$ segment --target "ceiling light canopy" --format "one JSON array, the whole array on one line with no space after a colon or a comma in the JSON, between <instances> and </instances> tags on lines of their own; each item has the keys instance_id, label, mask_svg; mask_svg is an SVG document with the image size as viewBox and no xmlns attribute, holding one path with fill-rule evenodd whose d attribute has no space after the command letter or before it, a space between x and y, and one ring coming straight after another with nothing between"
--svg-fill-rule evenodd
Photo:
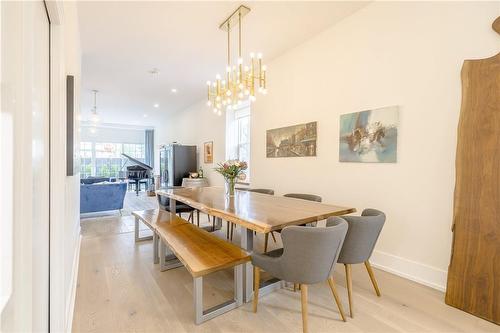
<instances>
[{"instance_id":1,"label":"ceiling light canopy","mask_svg":"<svg viewBox=\"0 0 500 333\"><path fill-rule=\"evenodd\" d=\"M158 75L160 72L158 68L153 68L150 70L148 70L148 73L152 74L154 76Z\"/></svg>"},{"instance_id":2,"label":"ceiling light canopy","mask_svg":"<svg viewBox=\"0 0 500 333\"><path fill-rule=\"evenodd\" d=\"M224 78L219 74L216 75L216 80L212 82L207 80L207 86L208 90L207 97L208 98L207 105L213 108L214 113L221 115L223 109L230 108L235 108L243 103L243 101L249 100L252 102L256 100L255 93L255 88L258 84L258 91L263 94L267 94L266 85L266 67L262 63L262 54L250 53L250 61L249 65L245 65L242 57L241 34L242 36L241 22L243 17L250 12L250 8L241 5L218 27L222 30L227 31L227 65ZM231 60L231 45L230 41L231 29L236 26L238 27L238 57L236 65L232 65Z\"/></svg>"}]
</instances>

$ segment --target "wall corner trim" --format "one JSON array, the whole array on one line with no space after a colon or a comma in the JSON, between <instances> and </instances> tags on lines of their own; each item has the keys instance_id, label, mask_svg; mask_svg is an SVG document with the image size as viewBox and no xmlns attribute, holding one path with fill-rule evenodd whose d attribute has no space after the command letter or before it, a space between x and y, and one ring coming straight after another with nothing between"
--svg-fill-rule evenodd
<instances>
[{"instance_id":1,"label":"wall corner trim","mask_svg":"<svg viewBox=\"0 0 500 333\"><path fill-rule=\"evenodd\" d=\"M63 20L63 13L62 2L59 0L44 0L45 3L51 25L61 25Z\"/></svg>"},{"instance_id":2,"label":"wall corner trim","mask_svg":"<svg viewBox=\"0 0 500 333\"><path fill-rule=\"evenodd\" d=\"M73 261L70 284L71 288L66 303L66 323L65 332L72 332L72 327L73 319L77 288L78 276L79 266L80 252L82 237L80 233L80 227L78 227L78 239L77 244L75 250Z\"/></svg>"},{"instance_id":3,"label":"wall corner trim","mask_svg":"<svg viewBox=\"0 0 500 333\"><path fill-rule=\"evenodd\" d=\"M438 290L444 292L446 288L447 275L447 271L443 270L388 253L380 251L374 251L370 261L371 264L375 267L385 271Z\"/></svg>"}]
</instances>

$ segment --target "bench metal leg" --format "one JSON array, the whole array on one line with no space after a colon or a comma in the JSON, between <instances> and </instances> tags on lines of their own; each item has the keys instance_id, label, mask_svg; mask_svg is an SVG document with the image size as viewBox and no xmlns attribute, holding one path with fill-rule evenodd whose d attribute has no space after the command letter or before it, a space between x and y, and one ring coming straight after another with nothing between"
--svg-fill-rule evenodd
<instances>
[{"instance_id":1,"label":"bench metal leg","mask_svg":"<svg viewBox=\"0 0 500 333\"><path fill-rule=\"evenodd\" d=\"M134 229L135 237L135 242L137 242L151 240L153 239L153 236L150 236L140 237L139 228L139 224L140 220L136 217L135 218L135 231Z\"/></svg>"},{"instance_id":2,"label":"bench metal leg","mask_svg":"<svg viewBox=\"0 0 500 333\"><path fill-rule=\"evenodd\" d=\"M215 317L227 312L240 306L243 304L243 265L238 265L234 267L234 294L233 299L218 305L206 310L203 310L203 277L197 277L193 278L193 292L194 300L195 322L196 324L200 324Z\"/></svg>"},{"instance_id":3,"label":"bench metal leg","mask_svg":"<svg viewBox=\"0 0 500 333\"><path fill-rule=\"evenodd\" d=\"M161 239L159 239L160 246L159 247L159 255L160 267L160 271L164 271L176 268L183 266L183 265L176 256L172 253Z\"/></svg>"},{"instance_id":4,"label":"bench metal leg","mask_svg":"<svg viewBox=\"0 0 500 333\"><path fill-rule=\"evenodd\" d=\"M159 262L159 237L154 231L153 236L153 245L154 249L153 253L154 259L154 264L158 264Z\"/></svg>"}]
</instances>

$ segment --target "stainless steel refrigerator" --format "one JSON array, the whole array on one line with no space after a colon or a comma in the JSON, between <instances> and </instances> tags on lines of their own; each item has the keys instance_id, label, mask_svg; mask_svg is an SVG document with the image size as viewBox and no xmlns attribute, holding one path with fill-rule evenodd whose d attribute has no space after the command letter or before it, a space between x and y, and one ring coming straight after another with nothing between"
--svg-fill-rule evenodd
<instances>
[{"instance_id":1,"label":"stainless steel refrigerator","mask_svg":"<svg viewBox=\"0 0 500 333\"><path fill-rule=\"evenodd\" d=\"M177 186L181 186L182 182L182 179L189 176L189 172L196 172L197 168L196 153L196 146L189 146L185 145L171 144L172 145L167 145L160 149L160 174L161 178L160 183L161 187Z\"/></svg>"}]
</instances>

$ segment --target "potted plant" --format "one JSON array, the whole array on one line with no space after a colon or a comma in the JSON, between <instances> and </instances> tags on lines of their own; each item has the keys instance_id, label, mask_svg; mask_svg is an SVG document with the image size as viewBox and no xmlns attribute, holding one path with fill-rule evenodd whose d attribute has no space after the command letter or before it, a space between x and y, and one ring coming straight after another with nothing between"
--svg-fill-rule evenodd
<instances>
[{"instance_id":1,"label":"potted plant","mask_svg":"<svg viewBox=\"0 0 500 333\"><path fill-rule=\"evenodd\" d=\"M214 170L219 173L224 177L225 181L225 189L226 195L230 196L234 196L234 190L237 177L239 179L246 177L244 172L248 167L247 163L243 161L235 160L228 160L217 164L219 165Z\"/></svg>"}]
</instances>

